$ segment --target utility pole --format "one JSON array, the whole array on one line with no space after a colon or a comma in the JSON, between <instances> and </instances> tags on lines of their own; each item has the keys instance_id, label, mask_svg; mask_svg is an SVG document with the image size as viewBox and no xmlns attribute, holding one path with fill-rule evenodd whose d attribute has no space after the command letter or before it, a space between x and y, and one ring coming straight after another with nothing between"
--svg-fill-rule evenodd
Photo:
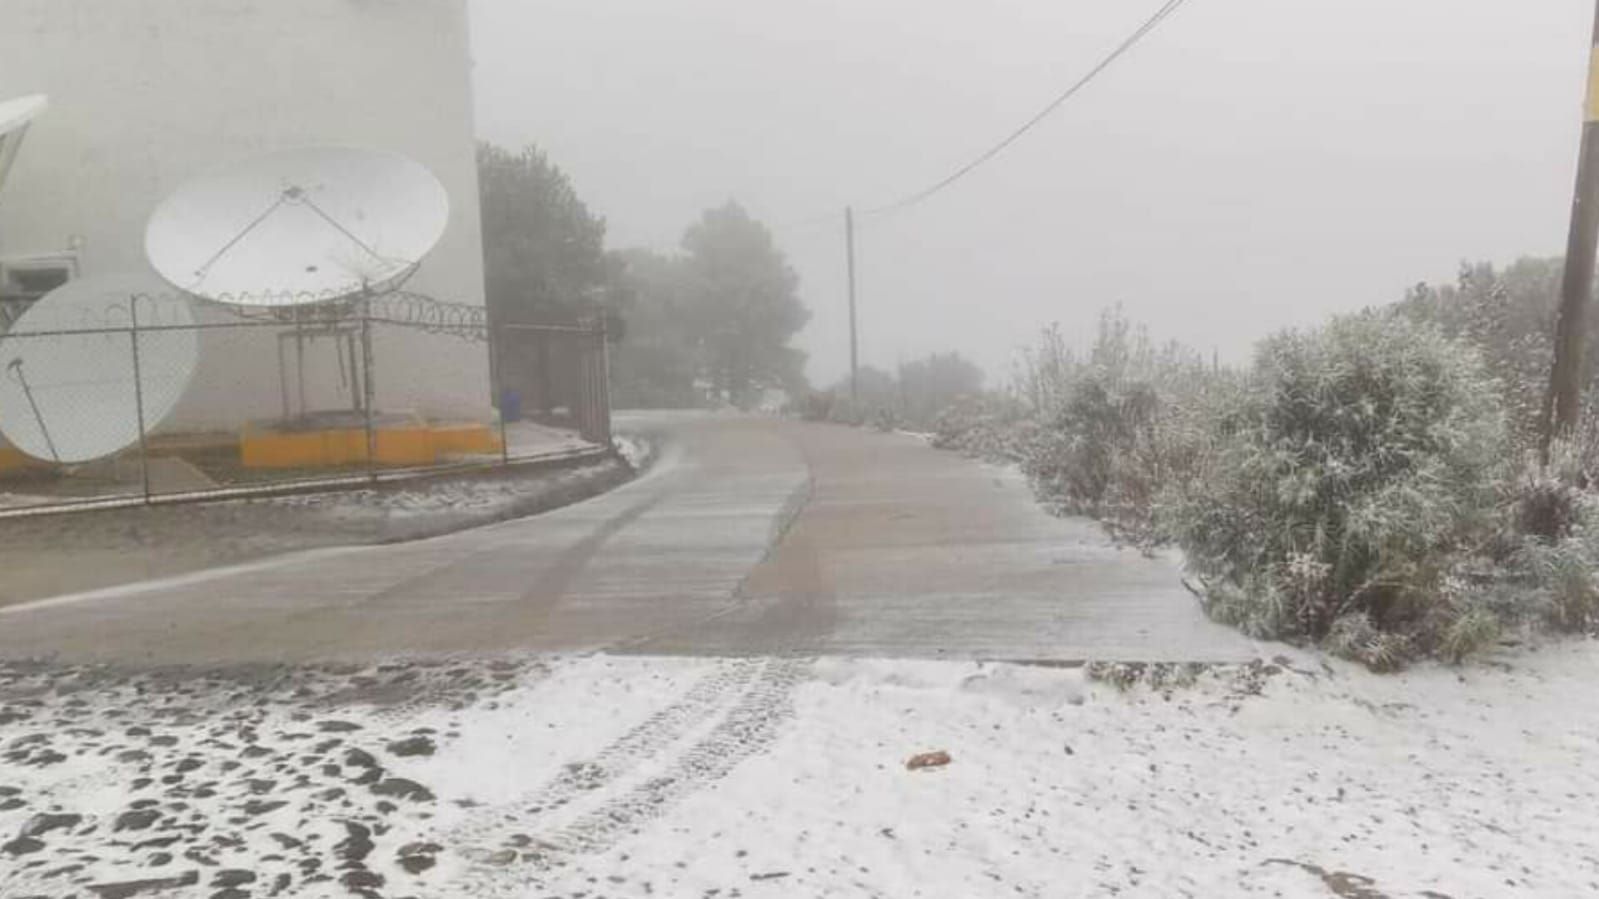
<instances>
[{"instance_id":1,"label":"utility pole","mask_svg":"<svg viewBox=\"0 0 1599 899\"><path fill-rule=\"evenodd\" d=\"M1543 413L1542 454L1546 463L1554 438L1568 435L1574 430L1580 414L1586 316L1594 281L1596 251L1599 247L1599 0L1597 0L1578 170L1555 338L1555 357Z\"/></svg>"},{"instance_id":2,"label":"utility pole","mask_svg":"<svg viewBox=\"0 0 1599 899\"><path fill-rule=\"evenodd\" d=\"M859 404L858 364L857 308L854 216L852 207L846 207L845 213L850 341L850 381L852 403Z\"/></svg>"}]
</instances>

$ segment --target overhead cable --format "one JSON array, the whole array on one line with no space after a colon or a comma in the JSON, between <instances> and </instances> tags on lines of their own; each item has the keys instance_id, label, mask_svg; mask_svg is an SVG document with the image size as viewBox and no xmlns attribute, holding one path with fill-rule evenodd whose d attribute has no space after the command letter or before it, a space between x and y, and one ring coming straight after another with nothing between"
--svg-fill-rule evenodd
<instances>
[{"instance_id":1,"label":"overhead cable","mask_svg":"<svg viewBox=\"0 0 1599 899\"><path fill-rule=\"evenodd\" d=\"M862 215L879 215L899 211L920 203L954 184L997 156L1046 119L1129 51L1183 5L1187 0L1165 0L1162 6L1147 20L1086 74L1049 102L1046 106L999 142L937 182L921 190L893 202L860 211Z\"/></svg>"}]
</instances>

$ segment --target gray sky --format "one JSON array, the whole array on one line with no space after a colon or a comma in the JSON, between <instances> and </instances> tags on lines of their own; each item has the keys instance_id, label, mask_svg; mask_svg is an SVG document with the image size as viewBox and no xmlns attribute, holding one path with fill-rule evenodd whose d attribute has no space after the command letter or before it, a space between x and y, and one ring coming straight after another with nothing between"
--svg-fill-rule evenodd
<instances>
[{"instance_id":1,"label":"gray sky","mask_svg":"<svg viewBox=\"0 0 1599 899\"><path fill-rule=\"evenodd\" d=\"M999 377L1041 325L1058 320L1073 338L1086 341L1099 308L1118 302L1155 332L1239 360L1265 332L1397 298L1408 283L1452 278L1460 261L1562 253L1574 169L1592 4L1584 0L1192 0L1155 34L1026 139L970 178L912 211L863 224L860 243L863 362L887 366L932 350L959 349ZM1002 137L1083 72L1160 5L1159 0L789 0L473 0L479 134L504 145L538 142L569 173L588 204L608 219L611 245L670 248L700 210L735 197L773 227L882 203L926 186ZM841 221L778 231L815 318L801 339L817 381L833 380L848 365Z\"/></svg>"}]
</instances>

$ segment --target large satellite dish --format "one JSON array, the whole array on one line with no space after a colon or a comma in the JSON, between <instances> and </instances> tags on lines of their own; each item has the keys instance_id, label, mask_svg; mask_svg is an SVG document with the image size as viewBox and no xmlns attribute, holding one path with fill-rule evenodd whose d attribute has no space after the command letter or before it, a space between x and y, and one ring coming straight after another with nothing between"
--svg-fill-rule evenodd
<instances>
[{"instance_id":1,"label":"large satellite dish","mask_svg":"<svg viewBox=\"0 0 1599 899\"><path fill-rule=\"evenodd\" d=\"M28 309L0 341L0 432L15 447L33 458L69 465L108 456L140 441L139 403L142 399L145 431L151 430L174 409L192 379L199 356L193 316L186 299L152 299L166 289L153 275L105 276L75 280L47 294ZM131 332L134 296L137 300L140 388L136 395Z\"/></svg>"},{"instance_id":2,"label":"large satellite dish","mask_svg":"<svg viewBox=\"0 0 1599 899\"><path fill-rule=\"evenodd\" d=\"M48 105L47 99L41 94L0 102L0 187L2 187L29 125Z\"/></svg>"},{"instance_id":3,"label":"large satellite dish","mask_svg":"<svg viewBox=\"0 0 1599 899\"><path fill-rule=\"evenodd\" d=\"M326 302L396 286L411 275L445 232L449 214L448 193L423 165L397 154L359 149L322 147L284 151L261 156L205 174L183 185L157 209L147 225L146 252L156 271L171 284L200 298L242 306L279 306Z\"/></svg>"}]
</instances>

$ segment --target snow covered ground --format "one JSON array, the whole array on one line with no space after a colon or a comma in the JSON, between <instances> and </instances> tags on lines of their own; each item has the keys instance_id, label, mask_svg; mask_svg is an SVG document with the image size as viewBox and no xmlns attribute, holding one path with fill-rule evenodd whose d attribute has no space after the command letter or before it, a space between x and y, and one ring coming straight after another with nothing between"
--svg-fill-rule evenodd
<instances>
[{"instance_id":1,"label":"snow covered ground","mask_svg":"<svg viewBox=\"0 0 1599 899\"><path fill-rule=\"evenodd\" d=\"M592 448L593 444L586 441L574 430L549 426L529 420L508 423L505 430L509 451L513 457L541 456L564 451L575 451Z\"/></svg>"},{"instance_id":2,"label":"snow covered ground","mask_svg":"<svg viewBox=\"0 0 1599 899\"><path fill-rule=\"evenodd\" d=\"M648 468L655 457L657 450L657 443L646 435L625 433L618 433L612 440L616 450L635 472L641 472Z\"/></svg>"},{"instance_id":3,"label":"snow covered ground","mask_svg":"<svg viewBox=\"0 0 1599 899\"><path fill-rule=\"evenodd\" d=\"M1567 643L1463 670L1430 667L1387 678L1294 652L1271 664L1222 669L1110 669L1126 690L1076 669L967 663L790 659L668 659L601 655L403 662L363 669L311 668L124 674L102 669L0 666L0 896L28 896L714 896L1577 896L1599 892L1599 701L1599 643ZM912 755L941 749L952 758L946 766L907 771Z\"/></svg>"}]
</instances>

